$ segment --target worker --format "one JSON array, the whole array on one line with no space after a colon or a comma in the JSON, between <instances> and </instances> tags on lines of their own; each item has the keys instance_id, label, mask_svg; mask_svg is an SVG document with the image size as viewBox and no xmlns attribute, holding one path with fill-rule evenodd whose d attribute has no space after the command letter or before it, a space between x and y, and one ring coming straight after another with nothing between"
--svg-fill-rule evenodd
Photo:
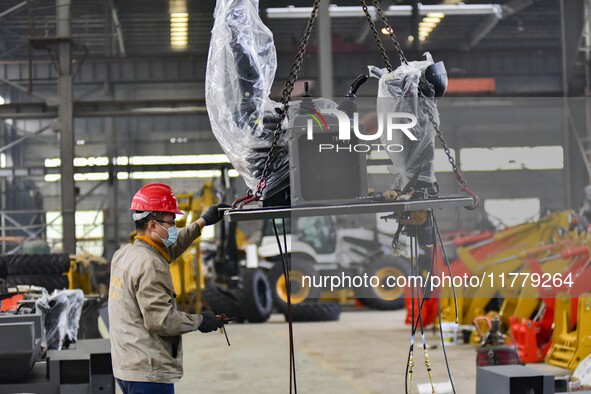
<instances>
[{"instance_id":1,"label":"worker","mask_svg":"<svg viewBox=\"0 0 591 394\"><path fill-rule=\"evenodd\" d=\"M198 220L179 230L175 224L175 215L183 213L178 210L177 201L169 185L154 183L142 187L133 197L130 209L133 213L137 234L133 242L121 247L112 258L108 309L109 313L113 373L124 394L149 393L174 393L174 383L178 382L183 374L181 335L198 330L203 333L214 331L223 326L214 313L207 311L197 314L189 314L178 310L169 264L182 254L201 233L202 227L219 222L223 216L222 208L229 206L222 203L209 207Z\"/></svg>"}]
</instances>

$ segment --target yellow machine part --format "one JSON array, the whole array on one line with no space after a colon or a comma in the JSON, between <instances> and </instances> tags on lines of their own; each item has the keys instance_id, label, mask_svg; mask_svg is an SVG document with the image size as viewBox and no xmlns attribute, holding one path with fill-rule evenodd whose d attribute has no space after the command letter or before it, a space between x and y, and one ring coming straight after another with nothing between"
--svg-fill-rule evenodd
<instances>
[{"instance_id":1,"label":"yellow machine part","mask_svg":"<svg viewBox=\"0 0 591 394\"><path fill-rule=\"evenodd\" d=\"M67 275L70 289L80 289L86 294L92 294L92 286L91 277L89 271L83 267L81 263L77 262L75 257L70 257L70 268L66 275Z\"/></svg>"},{"instance_id":2,"label":"yellow machine part","mask_svg":"<svg viewBox=\"0 0 591 394\"><path fill-rule=\"evenodd\" d=\"M107 264L106 260L102 257L97 256L93 256L89 254L82 254L80 255L70 256L70 268L66 275L68 278L70 289L81 289L86 294L106 293L106 289L94 289L92 278L93 264Z\"/></svg>"},{"instance_id":3,"label":"yellow machine part","mask_svg":"<svg viewBox=\"0 0 591 394\"><path fill-rule=\"evenodd\" d=\"M571 303L577 300L568 298L566 294L562 294L563 297L556 299L555 310L555 323L552 339L553 343L545 359L546 363L571 370L575 369L581 361L591 353L591 293L584 293L578 300L578 313L576 327L574 331L568 331L571 324Z\"/></svg>"},{"instance_id":4,"label":"yellow machine part","mask_svg":"<svg viewBox=\"0 0 591 394\"><path fill-rule=\"evenodd\" d=\"M471 275L479 275L485 272L496 278L500 273L519 272L525 259L529 257L533 251L539 250L546 255L555 253L561 248L551 249L544 249L540 247L553 241L555 236L559 230L565 230L569 228L573 212L569 210L550 214L536 222L518 225L504 230L494 235L492 239L484 242L503 242L502 247L492 250L482 260L477 260L472 253L476 248L482 247L483 243L460 248L456 251L458 256L470 271ZM493 297L500 293L507 301L499 313L503 323L507 325L509 316L514 313L523 314L523 317L529 317L534 312L538 305L537 295L529 294L521 298L521 289L501 288L497 280L494 287L486 286L474 289L468 288L456 289L459 313L458 320L459 325L471 325L475 318L486 314L485 309ZM442 321L455 321L455 311L454 302L451 298L451 290L443 292L441 301L442 313ZM544 272L563 272L560 270L555 271L555 266L551 264L544 264ZM564 261L555 264L564 268ZM568 234L572 237L579 237L576 233Z\"/></svg>"}]
</instances>

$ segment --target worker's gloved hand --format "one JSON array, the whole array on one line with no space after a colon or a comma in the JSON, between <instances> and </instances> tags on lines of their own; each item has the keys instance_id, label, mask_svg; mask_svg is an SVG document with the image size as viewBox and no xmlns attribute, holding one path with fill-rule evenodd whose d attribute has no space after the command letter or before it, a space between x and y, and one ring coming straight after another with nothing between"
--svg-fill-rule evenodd
<instances>
[{"instance_id":1,"label":"worker's gloved hand","mask_svg":"<svg viewBox=\"0 0 591 394\"><path fill-rule=\"evenodd\" d=\"M199 332L206 333L215 331L219 328L223 327L223 322L219 321L214 313L210 311L205 311L201 313L202 322L198 328Z\"/></svg>"},{"instance_id":2,"label":"worker's gloved hand","mask_svg":"<svg viewBox=\"0 0 591 394\"><path fill-rule=\"evenodd\" d=\"M212 225L217 223L224 218L223 211L219 210L219 208L230 208L231 206L225 203L219 203L208 208L204 214L201 217L205 222L206 225Z\"/></svg>"}]
</instances>

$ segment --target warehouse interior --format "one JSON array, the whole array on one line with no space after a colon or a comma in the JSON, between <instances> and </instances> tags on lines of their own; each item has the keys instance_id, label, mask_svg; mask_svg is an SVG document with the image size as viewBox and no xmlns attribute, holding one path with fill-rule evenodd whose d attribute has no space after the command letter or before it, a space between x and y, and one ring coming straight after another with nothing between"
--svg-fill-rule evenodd
<instances>
[{"instance_id":1,"label":"warehouse interior","mask_svg":"<svg viewBox=\"0 0 591 394\"><path fill-rule=\"evenodd\" d=\"M166 184L175 192L178 229L197 223L209 206L263 193L247 205L235 204L215 226L206 220L201 235L169 268L177 309L195 316L207 311L224 317L216 334L183 334L184 371L176 392L315 393L556 393L591 389L591 293L586 274L591 275L591 154L591 0L361 0L1 0L0 5L0 344L0 392L124 392L113 377L108 311L112 264L116 251L135 241L132 199L149 184ZM406 97L415 97L419 128L430 133L415 165L397 169L399 155L373 147L353 154L362 164L338 161L339 153L311 154L286 134L297 118L326 112L302 113L307 97L329 99L336 105L352 101L366 132L380 125L370 119L396 72L405 73L406 61L444 62L445 95L438 93L424 66ZM402 277L421 276L426 282L445 275L480 279L479 287L463 282L436 290L417 284L390 289L303 285L303 275L332 275L328 283L351 273ZM241 123L232 107L245 111L244 77L227 72L244 66L235 50L248 58L266 105L254 123ZM362 192L346 203L340 198L307 198L305 187L336 193L360 182ZM277 205L265 190L279 172L292 198ZM78 311L60 323L57 335L49 322L65 310ZM421 186L426 161L431 167L433 189ZM244 157L240 144L259 155L258 169ZM270 133L263 145L251 143L259 126ZM272 152L289 158L288 163L270 165ZM267 150L273 136L280 142L279 153ZM298 116L281 105L297 101ZM424 81L435 97L427 95L419 81ZM421 116L423 104L435 111ZM404 98L391 108L405 109ZM267 129L267 118L280 119Z\"/></svg>"}]
</instances>

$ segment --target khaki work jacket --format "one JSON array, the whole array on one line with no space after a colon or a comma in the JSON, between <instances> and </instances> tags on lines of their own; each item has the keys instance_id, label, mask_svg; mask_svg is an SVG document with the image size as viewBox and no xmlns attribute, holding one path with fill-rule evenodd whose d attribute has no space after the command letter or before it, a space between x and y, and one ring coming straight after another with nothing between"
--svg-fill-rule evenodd
<instances>
[{"instance_id":1,"label":"khaki work jacket","mask_svg":"<svg viewBox=\"0 0 591 394\"><path fill-rule=\"evenodd\" d=\"M114 255L111 266L111 277L108 304L113 373L116 378L128 381L171 383L177 382L183 375L181 334L195 331L201 323L200 315L188 314L177 310L176 299L169 264L182 254L200 234L199 226L195 222L179 230L177 243L165 249L157 245L147 238L137 237L133 243L122 247Z\"/></svg>"}]
</instances>

